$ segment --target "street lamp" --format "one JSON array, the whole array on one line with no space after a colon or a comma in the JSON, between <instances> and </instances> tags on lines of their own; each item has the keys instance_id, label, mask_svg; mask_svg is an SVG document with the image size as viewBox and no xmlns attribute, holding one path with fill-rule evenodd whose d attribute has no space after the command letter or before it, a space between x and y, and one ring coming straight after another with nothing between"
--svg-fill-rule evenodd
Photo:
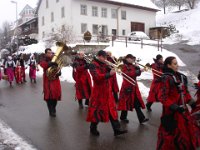
<instances>
[{"instance_id":1,"label":"street lamp","mask_svg":"<svg viewBox=\"0 0 200 150\"><path fill-rule=\"evenodd\" d=\"M16 6L16 24L14 32L14 37L16 33L16 37L17 41L16 43L17 47L16 45L17 51L17 56L18 54L18 38L16 32L16 31L18 24L18 13L17 9L18 11L17 7L17 3L18 5L17 1L15 1L11 0L10 2L15 4Z\"/></svg>"}]
</instances>

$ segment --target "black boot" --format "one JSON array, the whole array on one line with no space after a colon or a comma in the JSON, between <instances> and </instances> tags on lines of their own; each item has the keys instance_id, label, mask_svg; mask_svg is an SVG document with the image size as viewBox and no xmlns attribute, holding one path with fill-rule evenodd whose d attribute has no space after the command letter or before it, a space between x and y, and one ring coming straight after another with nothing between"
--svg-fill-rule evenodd
<instances>
[{"instance_id":1,"label":"black boot","mask_svg":"<svg viewBox=\"0 0 200 150\"><path fill-rule=\"evenodd\" d=\"M120 124L118 120L114 120L110 114L109 118L114 132L114 136L116 136L127 133L127 130L122 130Z\"/></svg>"},{"instance_id":2,"label":"black boot","mask_svg":"<svg viewBox=\"0 0 200 150\"><path fill-rule=\"evenodd\" d=\"M97 124L99 123L96 123L92 122L90 126L90 133L95 136L99 136L100 134L98 130L97 129Z\"/></svg>"},{"instance_id":3,"label":"black boot","mask_svg":"<svg viewBox=\"0 0 200 150\"><path fill-rule=\"evenodd\" d=\"M82 109L83 109L82 99L80 99L79 101L78 99L79 108Z\"/></svg>"},{"instance_id":4,"label":"black boot","mask_svg":"<svg viewBox=\"0 0 200 150\"><path fill-rule=\"evenodd\" d=\"M116 136L127 133L127 130L117 129L115 129L114 132L114 136Z\"/></svg>"},{"instance_id":5,"label":"black boot","mask_svg":"<svg viewBox=\"0 0 200 150\"><path fill-rule=\"evenodd\" d=\"M36 83L36 79L34 79L34 83Z\"/></svg>"},{"instance_id":6,"label":"black boot","mask_svg":"<svg viewBox=\"0 0 200 150\"><path fill-rule=\"evenodd\" d=\"M151 107L153 103L149 102L147 102L146 105L147 111L151 112L152 111Z\"/></svg>"},{"instance_id":7,"label":"black boot","mask_svg":"<svg viewBox=\"0 0 200 150\"><path fill-rule=\"evenodd\" d=\"M32 84L32 79L30 79L31 81Z\"/></svg>"},{"instance_id":8,"label":"black boot","mask_svg":"<svg viewBox=\"0 0 200 150\"><path fill-rule=\"evenodd\" d=\"M86 99L85 101L85 105L87 105L88 107L89 103L89 99Z\"/></svg>"},{"instance_id":9,"label":"black boot","mask_svg":"<svg viewBox=\"0 0 200 150\"><path fill-rule=\"evenodd\" d=\"M126 111L121 111L121 113L120 120L125 123L129 123L129 120L127 118L128 112Z\"/></svg>"},{"instance_id":10,"label":"black boot","mask_svg":"<svg viewBox=\"0 0 200 150\"><path fill-rule=\"evenodd\" d=\"M52 111L51 116L56 117L56 108L57 102L58 101L54 100L52 102Z\"/></svg>"},{"instance_id":11,"label":"black boot","mask_svg":"<svg viewBox=\"0 0 200 150\"><path fill-rule=\"evenodd\" d=\"M53 107L52 100L48 100L47 102L47 106L49 111L49 116L54 117L56 117L56 115Z\"/></svg>"}]
</instances>

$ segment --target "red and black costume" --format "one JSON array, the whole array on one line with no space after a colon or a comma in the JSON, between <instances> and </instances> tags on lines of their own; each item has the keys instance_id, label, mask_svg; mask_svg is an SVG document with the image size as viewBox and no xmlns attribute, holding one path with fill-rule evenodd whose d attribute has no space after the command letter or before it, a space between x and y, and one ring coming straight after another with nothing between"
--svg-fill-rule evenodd
<instances>
[{"instance_id":1,"label":"red and black costume","mask_svg":"<svg viewBox=\"0 0 200 150\"><path fill-rule=\"evenodd\" d=\"M110 76L110 80L109 78L112 89L113 94L116 102L120 101L119 100L118 95L119 91L119 87L118 86L116 74L114 74L111 78ZM112 63L115 64L116 64L116 60L117 62L116 58L113 58L109 56L107 56L107 60Z\"/></svg>"},{"instance_id":2,"label":"red and black costume","mask_svg":"<svg viewBox=\"0 0 200 150\"><path fill-rule=\"evenodd\" d=\"M129 63L125 60L124 61L124 65L122 65L122 72L124 73L136 81L135 85L132 84L127 81L128 80L123 79L122 86L120 90L119 99L118 110L122 111L121 114L120 119L125 122L128 123L127 114L128 116L128 111L133 111L134 108L136 111L139 122L142 123L148 121L148 119L146 119L142 111L141 112L141 108L144 109L145 107L141 94L139 90L138 83L137 85L136 77L141 75L141 71L139 67Z\"/></svg>"},{"instance_id":3,"label":"red and black costume","mask_svg":"<svg viewBox=\"0 0 200 150\"><path fill-rule=\"evenodd\" d=\"M49 110L50 116L55 116L56 110L57 101L60 101L61 99L61 86L59 77L61 74L61 72L60 72L56 75L56 79L52 80L49 80L46 74L48 68L55 65L55 66L58 64L51 62L51 59L47 58L46 59L40 62L40 65L43 69L43 85L44 99L47 103L47 106Z\"/></svg>"},{"instance_id":4,"label":"red and black costume","mask_svg":"<svg viewBox=\"0 0 200 150\"><path fill-rule=\"evenodd\" d=\"M82 106L82 99L86 99L85 104L87 105L89 104L89 100L91 93L91 80L88 70L89 64L85 61L84 57L83 59L81 59L77 57L76 57L73 63L73 76L75 81L76 81L75 85L76 91L76 98L78 101L81 108Z\"/></svg>"},{"instance_id":5,"label":"red and black costume","mask_svg":"<svg viewBox=\"0 0 200 150\"><path fill-rule=\"evenodd\" d=\"M23 82L26 82L26 76L25 71L26 67L25 64L25 60L22 58L19 59L19 60L21 68L21 74Z\"/></svg>"},{"instance_id":6,"label":"red and black costume","mask_svg":"<svg viewBox=\"0 0 200 150\"><path fill-rule=\"evenodd\" d=\"M159 102L159 100L157 94L160 87L159 88L160 78L162 76L163 70L163 63L159 63L157 59L154 59L155 63L151 64L150 68L151 67L152 68L153 78L150 89L149 94L147 98L147 102L146 106L149 112L150 110L151 112L151 107L154 102Z\"/></svg>"},{"instance_id":7,"label":"red and black costume","mask_svg":"<svg viewBox=\"0 0 200 150\"><path fill-rule=\"evenodd\" d=\"M190 113L185 105L186 104L190 104L192 108L196 105L195 104L190 95L187 89L187 77L182 74L178 72L174 72L173 70L168 68L169 69L165 69L164 73L161 78L160 88L158 92L158 97L163 106L163 110L161 120L161 124L159 128L158 133L157 150L196 150L196 148L199 144L198 145L200 136L199 133L200 132L196 132L197 130L191 118Z\"/></svg>"},{"instance_id":8,"label":"red and black costume","mask_svg":"<svg viewBox=\"0 0 200 150\"><path fill-rule=\"evenodd\" d=\"M97 130L97 126L99 122L107 122L110 120L115 135L126 133L128 131L124 131L120 130L120 124L118 120L118 116L115 102L114 97L112 93L112 89L109 78L111 77L109 72L110 70L107 66L107 65L101 62L97 59L95 58L90 66L90 72L92 76L93 80L93 86L88 109L87 122L91 122L90 131L92 134L97 136L100 134ZM98 55L102 55L106 57L106 52L104 51L99 51Z\"/></svg>"}]
</instances>

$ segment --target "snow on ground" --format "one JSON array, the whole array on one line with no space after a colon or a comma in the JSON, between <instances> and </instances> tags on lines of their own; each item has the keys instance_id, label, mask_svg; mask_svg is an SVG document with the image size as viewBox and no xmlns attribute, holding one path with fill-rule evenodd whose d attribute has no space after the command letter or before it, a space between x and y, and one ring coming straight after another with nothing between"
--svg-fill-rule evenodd
<instances>
[{"instance_id":1,"label":"snow on ground","mask_svg":"<svg viewBox=\"0 0 200 150\"><path fill-rule=\"evenodd\" d=\"M24 140L20 137L10 128L1 120L0 121L0 140L2 145L5 145L5 147L10 147L7 149L22 150L36 150L33 146L29 144Z\"/></svg>"},{"instance_id":2,"label":"snow on ground","mask_svg":"<svg viewBox=\"0 0 200 150\"><path fill-rule=\"evenodd\" d=\"M199 18L200 10L200 4L199 2L196 9L178 13L168 13L164 15L163 13L159 12L157 13L156 20L157 26L167 26L171 24L175 25L176 28L179 32L179 34L176 34L171 37L163 41L168 42L170 43L179 42L182 40L186 40L190 41L187 43L191 45L200 44L200 27L199 29L200 23L200 16Z\"/></svg>"}]
</instances>

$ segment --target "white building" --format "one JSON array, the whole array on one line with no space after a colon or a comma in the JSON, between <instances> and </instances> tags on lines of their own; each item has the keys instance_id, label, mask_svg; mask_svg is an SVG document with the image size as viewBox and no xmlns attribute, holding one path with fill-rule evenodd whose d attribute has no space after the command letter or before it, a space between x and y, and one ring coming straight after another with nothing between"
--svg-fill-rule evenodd
<instances>
[{"instance_id":1,"label":"white building","mask_svg":"<svg viewBox=\"0 0 200 150\"><path fill-rule=\"evenodd\" d=\"M102 33L105 35L126 35L132 31L145 31L148 35L150 27L155 27L156 23L155 21L156 13L159 9L149 0L40 0L37 11L38 13L38 17L39 39L47 37L50 33L55 32L59 29L60 30L70 26L73 28L74 35L78 37L83 35L84 32L88 30L94 35L99 35L97 34Z\"/></svg>"},{"instance_id":2,"label":"white building","mask_svg":"<svg viewBox=\"0 0 200 150\"><path fill-rule=\"evenodd\" d=\"M20 14L20 18L18 22L18 25L20 25L34 18L35 16L35 9L34 9L30 6L27 4L20 13L19 16Z\"/></svg>"}]
</instances>

